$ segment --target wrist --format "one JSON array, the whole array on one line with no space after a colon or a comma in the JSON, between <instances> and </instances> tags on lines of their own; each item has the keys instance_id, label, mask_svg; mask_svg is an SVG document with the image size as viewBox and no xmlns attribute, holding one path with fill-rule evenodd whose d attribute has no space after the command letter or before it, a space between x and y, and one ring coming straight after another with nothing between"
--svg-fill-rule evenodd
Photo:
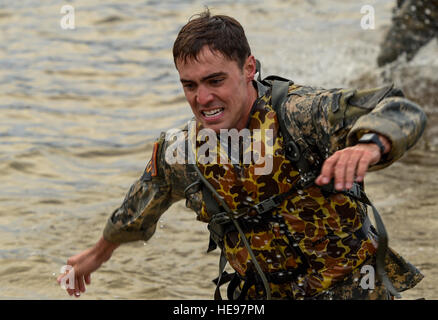
<instances>
[{"instance_id":1,"label":"wrist","mask_svg":"<svg viewBox=\"0 0 438 320\"><path fill-rule=\"evenodd\" d=\"M358 140L357 144L373 144L377 146L380 151L380 155L382 156L390 151L390 144L389 140L385 137L381 135L374 133L366 133Z\"/></svg>"},{"instance_id":2,"label":"wrist","mask_svg":"<svg viewBox=\"0 0 438 320\"><path fill-rule=\"evenodd\" d=\"M391 149L391 143L389 139L384 136L380 135L378 135L379 137L379 139L384 146L385 149L384 150L383 154L389 153Z\"/></svg>"},{"instance_id":3,"label":"wrist","mask_svg":"<svg viewBox=\"0 0 438 320\"><path fill-rule=\"evenodd\" d=\"M120 244L111 242L103 238L102 236L93 248L93 250L97 258L102 261L107 261L111 256L114 251Z\"/></svg>"}]
</instances>

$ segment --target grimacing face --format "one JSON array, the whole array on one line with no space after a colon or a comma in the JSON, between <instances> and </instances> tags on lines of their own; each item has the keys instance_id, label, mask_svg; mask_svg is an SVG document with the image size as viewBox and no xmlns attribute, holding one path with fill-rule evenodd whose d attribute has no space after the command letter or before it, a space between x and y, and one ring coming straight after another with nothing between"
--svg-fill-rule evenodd
<instances>
[{"instance_id":1,"label":"grimacing face","mask_svg":"<svg viewBox=\"0 0 438 320\"><path fill-rule=\"evenodd\" d=\"M257 96L257 92L252 83L256 69L255 58L252 56L248 57L242 69L239 67L237 62L226 57L218 51L212 51L208 46L204 46L198 54L197 59L177 60L177 68L186 98L190 105L193 113L197 121L201 123L202 127L211 129L218 133L222 129L230 129L234 128L240 130L245 128L253 104Z\"/></svg>"}]
</instances>

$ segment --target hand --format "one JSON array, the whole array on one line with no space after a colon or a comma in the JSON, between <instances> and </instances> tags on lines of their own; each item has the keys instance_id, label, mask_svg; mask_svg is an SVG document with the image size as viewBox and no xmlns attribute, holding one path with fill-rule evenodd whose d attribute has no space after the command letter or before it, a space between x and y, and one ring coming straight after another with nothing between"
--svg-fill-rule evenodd
<instances>
[{"instance_id":1,"label":"hand","mask_svg":"<svg viewBox=\"0 0 438 320\"><path fill-rule=\"evenodd\" d=\"M370 166L379 162L381 157L380 150L376 144L371 143L367 144L359 144L338 151L324 161L320 175L316 178L315 183L320 186L328 184L334 177L335 189L339 191L351 189L354 181L361 182L363 181L365 174ZM384 153L389 152L390 144L388 140L382 136L379 137L385 147Z\"/></svg>"},{"instance_id":2,"label":"hand","mask_svg":"<svg viewBox=\"0 0 438 320\"><path fill-rule=\"evenodd\" d=\"M96 244L95 246L69 258L66 264L73 267L74 275L74 289L68 287L66 290L70 296L75 295L75 297L79 297L81 292L85 292L85 284L91 284L91 273L98 269L100 266L110 258L113 252L119 245L119 244L109 242L102 237ZM66 277L70 271L68 271L57 278L57 282L60 284L64 277Z\"/></svg>"}]
</instances>

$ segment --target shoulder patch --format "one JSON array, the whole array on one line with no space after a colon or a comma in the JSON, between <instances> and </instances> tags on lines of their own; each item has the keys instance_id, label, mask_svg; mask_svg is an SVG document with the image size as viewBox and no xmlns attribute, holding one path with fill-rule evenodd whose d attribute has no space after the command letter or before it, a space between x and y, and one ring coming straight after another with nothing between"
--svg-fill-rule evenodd
<instances>
[{"instance_id":1,"label":"shoulder patch","mask_svg":"<svg viewBox=\"0 0 438 320\"><path fill-rule=\"evenodd\" d=\"M159 143L155 141L153 148L152 156L147 165L144 172L142 178L141 176L141 180L148 181L150 181L153 177L157 176L157 155Z\"/></svg>"}]
</instances>

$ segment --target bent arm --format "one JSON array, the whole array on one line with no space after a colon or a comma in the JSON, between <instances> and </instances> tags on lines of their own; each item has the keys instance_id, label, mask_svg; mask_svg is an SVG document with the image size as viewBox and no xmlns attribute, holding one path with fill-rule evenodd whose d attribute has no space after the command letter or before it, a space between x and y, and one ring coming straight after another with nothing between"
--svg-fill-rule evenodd
<instances>
[{"instance_id":1,"label":"bent arm","mask_svg":"<svg viewBox=\"0 0 438 320\"><path fill-rule=\"evenodd\" d=\"M402 157L405 152L415 145L423 133L426 125L426 116L419 106L406 98L400 97L388 97L379 102L376 107L369 113L359 118L354 124L350 130L347 137L347 145L355 145L360 138L367 132L374 132L387 138L391 145L391 149L384 156L381 161L370 169L377 170L388 166L395 161Z\"/></svg>"},{"instance_id":2,"label":"bent arm","mask_svg":"<svg viewBox=\"0 0 438 320\"><path fill-rule=\"evenodd\" d=\"M394 89L392 85L369 90L320 89L308 88L300 89L288 99L284 106L286 123L292 136L302 136L309 145L317 150L324 160L336 152L347 147L355 145L362 135L369 132L374 132L384 137L389 141L391 148L378 163L372 166L373 170L385 167L397 160L419 140L425 128L426 122L426 115L418 105L404 97L400 90Z\"/></svg>"}]
</instances>

